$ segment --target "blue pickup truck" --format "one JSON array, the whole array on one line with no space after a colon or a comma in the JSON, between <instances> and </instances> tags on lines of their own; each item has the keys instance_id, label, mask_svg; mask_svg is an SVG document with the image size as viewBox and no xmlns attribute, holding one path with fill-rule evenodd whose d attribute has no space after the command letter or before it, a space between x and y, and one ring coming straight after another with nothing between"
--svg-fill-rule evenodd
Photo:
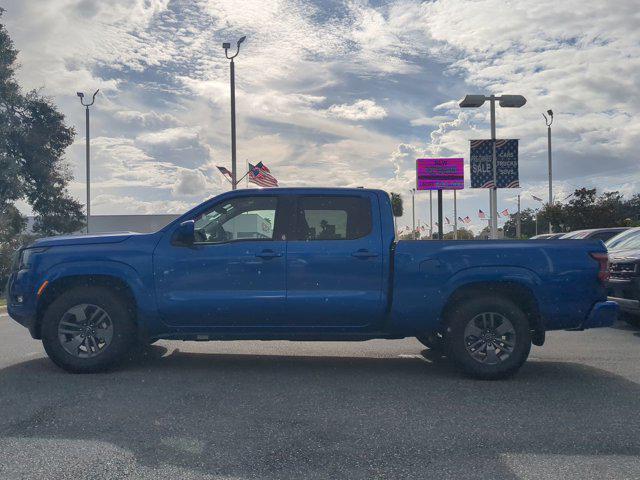
<instances>
[{"instance_id":1,"label":"blue pickup truck","mask_svg":"<svg viewBox=\"0 0 640 480\"><path fill-rule=\"evenodd\" d=\"M59 366L71 372L96 372L115 366L133 347L164 339L197 340L234 340L238 339L344 341L417 337L422 343L447 355L464 372L479 379L496 379L514 374L527 358L532 344L543 345L546 331L610 326L617 315L617 304L607 301L605 284L608 276L606 250L601 241L397 241L389 196L381 190L320 188L229 191L198 206L154 234L127 233L43 238L19 252L7 288L9 315L42 341L49 357Z\"/></svg>"}]
</instances>

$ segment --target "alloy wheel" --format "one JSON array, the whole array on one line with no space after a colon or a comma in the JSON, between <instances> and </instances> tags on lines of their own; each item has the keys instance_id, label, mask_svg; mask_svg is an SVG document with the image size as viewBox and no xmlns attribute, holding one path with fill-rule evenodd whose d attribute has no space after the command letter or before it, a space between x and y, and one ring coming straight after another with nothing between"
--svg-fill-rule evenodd
<instances>
[{"instance_id":1,"label":"alloy wheel","mask_svg":"<svg viewBox=\"0 0 640 480\"><path fill-rule=\"evenodd\" d=\"M468 323L465 328L464 335L465 348L472 358L480 363L488 365L496 365L506 360L512 354L516 344L516 333L513 325L508 318L501 314L496 312L483 312L473 317Z\"/></svg>"},{"instance_id":2,"label":"alloy wheel","mask_svg":"<svg viewBox=\"0 0 640 480\"><path fill-rule=\"evenodd\" d=\"M79 358L92 358L102 353L111 344L114 329L112 320L104 309L96 305L87 303L77 305L67 310L62 317L58 325L58 336L61 345L67 353Z\"/></svg>"}]
</instances>

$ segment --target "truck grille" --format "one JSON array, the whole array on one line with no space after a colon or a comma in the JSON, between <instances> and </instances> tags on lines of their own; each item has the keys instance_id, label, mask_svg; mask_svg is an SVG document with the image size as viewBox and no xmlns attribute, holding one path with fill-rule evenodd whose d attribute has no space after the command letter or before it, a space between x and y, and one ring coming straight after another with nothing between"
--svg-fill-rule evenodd
<instances>
[{"instance_id":1,"label":"truck grille","mask_svg":"<svg viewBox=\"0 0 640 480\"><path fill-rule=\"evenodd\" d=\"M637 269L637 263L612 263L609 268L610 276L617 278L626 278L630 277L635 276Z\"/></svg>"}]
</instances>

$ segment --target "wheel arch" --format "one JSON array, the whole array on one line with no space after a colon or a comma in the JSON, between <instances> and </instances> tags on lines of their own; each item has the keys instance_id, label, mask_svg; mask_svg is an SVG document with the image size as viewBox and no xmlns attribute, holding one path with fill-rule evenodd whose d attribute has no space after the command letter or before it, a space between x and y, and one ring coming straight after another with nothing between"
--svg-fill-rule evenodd
<instances>
[{"instance_id":1,"label":"wheel arch","mask_svg":"<svg viewBox=\"0 0 640 480\"><path fill-rule=\"evenodd\" d=\"M445 321L458 303L480 296L499 296L512 302L521 307L523 311L526 315L530 325L532 342L535 345L542 346L545 340L545 328L536 297L529 285L521 282L510 280L505 280L501 281L481 281L464 284L456 288L447 299L442 312L442 322L447 322Z\"/></svg>"},{"instance_id":2,"label":"wheel arch","mask_svg":"<svg viewBox=\"0 0 640 480\"><path fill-rule=\"evenodd\" d=\"M100 273L95 273L91 271L83 271L83 267L77 265L62 272L52 272L47 277L47 284L37 301L36 312L36 319L32 334L34 338L40 339L42 335L41 328L42 319L47 309L59 296L73 288L87 286L108 288L119 296L126 304L136 324L140 330L140 316L141 298L139 293L140 285L136 284L137 278L114 269L106 268Z\"/></svg>"}]
</instances>

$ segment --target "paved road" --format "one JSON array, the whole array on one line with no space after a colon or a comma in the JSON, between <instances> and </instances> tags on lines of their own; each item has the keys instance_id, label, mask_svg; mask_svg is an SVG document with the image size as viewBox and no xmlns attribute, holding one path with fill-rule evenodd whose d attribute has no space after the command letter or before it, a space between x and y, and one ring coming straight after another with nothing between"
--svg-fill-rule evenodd
<instances>
[{"instance_id":1,"label":"paved road","mask_svg":"<svg viewBox=\"0 0 640 480\"><path fill-rule=\"evenodd\" d=\"M445 361L431 357L415 340L342 343L240 342L219 343L161 342L117 372L97 375L68 375L47 361L40 343L30 339L26 331L2 315L0 325L0 479L114 479L321 479L400 478L503 479L569 479L640 478L640 332L620 324L614 328L582 332L551 333L544 348L537 348L517 377L503 382L479 382L460 377Z\"/></svg>"}]
</instances>

